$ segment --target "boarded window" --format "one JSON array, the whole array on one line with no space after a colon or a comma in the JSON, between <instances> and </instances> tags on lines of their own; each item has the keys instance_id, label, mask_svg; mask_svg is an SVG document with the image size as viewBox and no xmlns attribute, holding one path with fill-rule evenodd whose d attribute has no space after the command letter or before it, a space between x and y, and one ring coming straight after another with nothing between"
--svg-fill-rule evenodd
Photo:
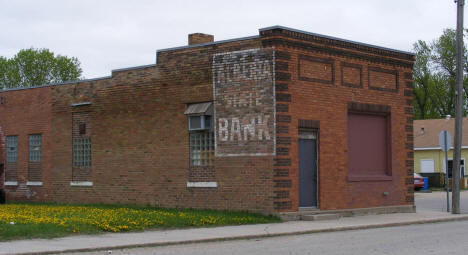
<instances>
[{"instance_id":1,"label":"boarded window","mask_svg":"<svg viewBox=\"0 0 468 255\"><path fill-rule=\"evenodd\" d=\"M29 162L40 162L41 160L41 153L42 135L40 134L37 134L33 135L29 135Z\"/></svg>"},{"instance_id":2,"label":"boarded window","mask_svg":"<svg viewBox=\"0 0 468 255\"><path fill-rule=\"evenodd\" d=\"M16 136L7 136L6 139L6 162L9 163L15 163L17 162L18 150L18 137Z\"/></svg>"},{"instance_id":3,"label":"boarded window","mask_svg":"<svg viewBox=\"0 0 468 255\"><path fill-rule=\"evenodd\" d=\"M389 115L385 115L360 113L354 113L350 112L348 115L348 149L349 171L349 176L360 176L367 177L391 175L390 167L389 120L388 121Z\"/></svg>"}]
</instances>

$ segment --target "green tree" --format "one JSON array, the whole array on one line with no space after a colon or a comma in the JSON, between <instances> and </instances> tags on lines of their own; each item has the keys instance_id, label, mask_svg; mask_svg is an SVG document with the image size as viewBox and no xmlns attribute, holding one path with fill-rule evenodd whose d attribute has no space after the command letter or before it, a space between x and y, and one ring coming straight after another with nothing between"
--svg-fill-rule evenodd
<instances>
[{"instance_id":1,"label":"green tree","mask_svg":"<svg viewBox=\"0 0 468 255\"><path fill-rule=\"evenodd\" d=\"M9 59L0 56L0 89L24 87L31 87L68 81L79 80L82 73L79 60L75 57L69 58L65 56L57 55L47 49L37 49L31 48L21 50L13 57Z\"/></svg>"},{"instance_id":2,"label":"green tree","mask_svg":"<svg viewBox=\"0 0 468 255\"><path fill-rule=\"evenodd\" d=\"M451 29L445 29L440 37L430 43L419 41L413 45L413 49L416 55L416 59L413 70L414 92L414 119L442 118L448 115L454 116L455 92L456 70L456 31ZM466 74L468 71L468 64L465 62L468 56L465 45L464 50L465 63L464 92L465 99L468 98L468 78Z\"/></svg>"}]
</instances>

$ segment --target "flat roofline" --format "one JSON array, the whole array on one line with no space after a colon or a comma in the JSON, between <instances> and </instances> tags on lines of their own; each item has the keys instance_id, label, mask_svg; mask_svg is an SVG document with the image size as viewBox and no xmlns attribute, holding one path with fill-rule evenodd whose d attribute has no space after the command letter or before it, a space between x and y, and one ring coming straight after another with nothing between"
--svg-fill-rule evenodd
<instances>
[{"instance_id":1,"label":"flat roofline","mask_svg":"<svg viewBox=\"0 0 468 255\"><path fill-rule=\"evenodd\" d=\"M250 36L237 38L225 40L211 42L198 44L182 46L168 48L162 49L157 50L156 52L165 52L177 50L193 48L206 46L219 44L231 42L260 38L259 34L254 36Z\"/></svg>"},{"instance_id":2,"label":"flat roofline","mask_svg":"<svg viewBox=\"0 0 468 255\"><path fill-rule=\"evenodd\" d=\"M296 29L291 28L278 25L274 25L276 26L272 26L264 28L259 29L259 32L276 29L282 29L290 31L309 35L314 36L340 41L364 46L378 49L390 51L394 52L399 53L415 56L415 54L410 52L384 47L365 43L349 40L335 37L331 36L314 33Z\"/></svg>"},{"instance_id":3,"label":"flat roofline","mask_svg":"<svg viewBox=\"0 0 468 255\"><path fill-rule=\"evenodd\" d=\"M0 89L0 93L3 92L13 91L20 90L32 89L48 87L55 86L70 84L76 83L87 82L112 78L112 76L106 76L102 77L88 79L78 80L67 81L59 83L44 84L42 85L30 87L24 87L12 88Z\"/></svg>"},{"instance_id":4,"label":"flat roofline","mask_svg":"<svg viewBox=\"0 0 468 255\"><path fill-rule=\"evenodd\" d=\"M40 88L47 87L63 85L76 83L87 82L95 81L100 80L109 79L113 77L111 74L110 76L106 76L94 78L78 80L75 80L67 81L59 83L43 84L38 86L28 87L8 88L4 89L0 89L0 93L3 92L21 90ZM143 65L124 68L114 69L110 70L112 74L116 72L117 72L142 69L150 67L155 67L158 65L156 64L150 64L146 65Z\"/></svg>"},{"instance_id":5,"label":"flat roofline","mask_svg":"<svg viewBox=\"0 0 468 255\"><path fill-rule=\"evenodd\" d=\"M155 67L158 65L156 64L150 64L146 65L143 65L130 67L124 68L115 69L111 70L112 73L116 72L132 70L143 69L151 67Z\"/></svg>"}]
</instances>

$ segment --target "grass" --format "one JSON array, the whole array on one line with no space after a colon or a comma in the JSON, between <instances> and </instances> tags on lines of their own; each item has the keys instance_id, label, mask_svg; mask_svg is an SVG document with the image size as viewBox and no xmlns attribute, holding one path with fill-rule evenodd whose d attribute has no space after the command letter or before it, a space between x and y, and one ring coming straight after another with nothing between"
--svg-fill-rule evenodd
<instances>
[{"instance_id":1,"label":"grass","mask_svg":"<svg viewBox=\"0 0 468 255\"><path fill-rule=\"evenodd\" d=\"M280 222L279 217L244 212L186 209L169 209L149 207L110 205L67 205L45 204L29 204L13 203L0 205L0 241L33 238L50 238L64 236L72 234L90 234L110 232L140 231L150 229L159 229L216 226Z\"/></svg>"}]
</instances>

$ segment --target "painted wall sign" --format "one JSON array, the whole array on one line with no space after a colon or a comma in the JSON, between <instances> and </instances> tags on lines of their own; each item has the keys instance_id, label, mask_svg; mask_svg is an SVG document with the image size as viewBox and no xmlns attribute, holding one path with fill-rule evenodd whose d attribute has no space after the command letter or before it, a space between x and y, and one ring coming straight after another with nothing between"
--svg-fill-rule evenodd
<instances>
[{"instance_id":1,"label":"painted wall sign","mask_svg":"<svg viewBox=\"0 0 468 255\"><path fill-rule=\"evenodd\" d=\"M270 49L254 49L216 54L213 58L213 82L214 96L216 156L248 156L275 155L275 111L274 107L275 101L274 78L274 51Z\"/></svg>"}]
</instances>

